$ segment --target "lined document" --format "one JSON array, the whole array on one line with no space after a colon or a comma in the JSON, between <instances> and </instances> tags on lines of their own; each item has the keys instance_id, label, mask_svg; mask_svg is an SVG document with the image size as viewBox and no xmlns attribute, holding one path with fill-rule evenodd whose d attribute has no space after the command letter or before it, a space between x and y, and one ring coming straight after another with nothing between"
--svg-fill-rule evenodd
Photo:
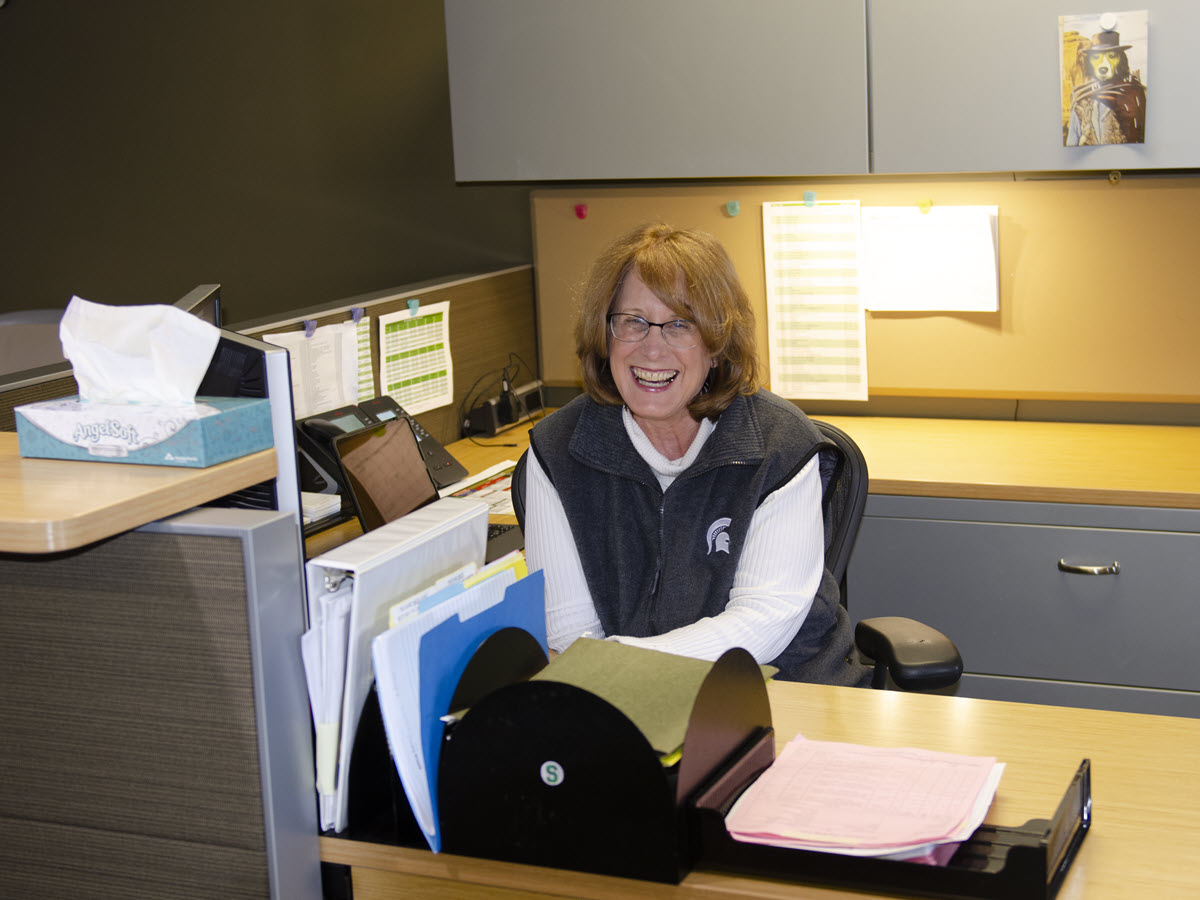
<instances>
[{"instance_id":1,"label":"lined document","mask_svg":"<svg viewBox=\"0 0 1200 900\"><path fill-rule=\"evenodd\" d=\"M767 203L763 205L770 381L771 390L784 398L797 399L867 400L867 365L864 314L859 289L861 246L860 208L857 200L836 201Z\"/></svg>"},{"instance_id":2,"label":"lined document","mask_svg":"<svg viewBox=\"0 0 1200 900\"><path fill-rule=\"evenodd\" d=\"M359 361L357 347L357 328L353 322L345 322L317 327L310 336L300 330L263 335L265 341L287 349L289 353L295 419L299 419L354 403L359 396Z\"/></svg>"}]
</instances>

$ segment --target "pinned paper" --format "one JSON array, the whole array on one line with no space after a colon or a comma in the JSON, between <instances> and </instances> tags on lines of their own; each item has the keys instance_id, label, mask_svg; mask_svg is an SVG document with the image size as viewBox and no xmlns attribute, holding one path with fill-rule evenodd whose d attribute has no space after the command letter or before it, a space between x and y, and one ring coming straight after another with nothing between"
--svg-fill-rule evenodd
<instances>
[{"instance_id":1,"label":"pinned paper","mask_svg":"<svg viewBox=\"0 0 1200 900\"><path fill-rule=\"evenodd\" d=\"M453 398L453 364L449 334L449 302L429 303L416 313L417 299L409 300L409 311L380 315L379 323L380 392L392 397L410 414L415 415L452 403Z\"/></svg>"},{"instance_id":2,"label":"pinned paper","mask_svg":"<svg viewBox=\"0 0 1200 900\"><path fill-rule=\"evenodd\" d=\"M863 264L861 286L864 307L873 311L917 311L994 312L998 310L998 208L994 206L931 206L927 207L869 207L862 210Z\"/></svg>"},{"instance_id":3,"label":"pinned paper","mask_svg":"<svg viewBox=\"0 0 1200 900\"><path fill-rule=\"evenodd\" d=\"M767 302L768 356L770 363L770 390L788 399L868 400L865 318L859 298L859 202L855 200L825 200L814 204L789 202L763 204Z\"/></svg>"},{"instance_id":4,"label":"pinned paper","mask_svg":"<svg viewBox=\"0 0 1200 900\"><path fill-rule=\"evenodd\" d=\"M317 327L314 320L312 331L306 325L305 330L263 334L263 340L288 349L290 366L294 413L297 419L356 403L360 399L357 388L360 376L357 343L357 327L351 321Z\"/></svg>"},{"instance_id":5,"label":"pinned paper","mask_svg":"<svg viewBox=\"0 0 1200 900\"><path fill-rule=\"evenodd\" d=\"M218 328L176 307L167 305L111 306L90 302L76 296L69 303L59 324L64 356L71 362L81 400L90 403L194 404L196 393L210 363L220 336Z\"/></svg>"}]
</instances>

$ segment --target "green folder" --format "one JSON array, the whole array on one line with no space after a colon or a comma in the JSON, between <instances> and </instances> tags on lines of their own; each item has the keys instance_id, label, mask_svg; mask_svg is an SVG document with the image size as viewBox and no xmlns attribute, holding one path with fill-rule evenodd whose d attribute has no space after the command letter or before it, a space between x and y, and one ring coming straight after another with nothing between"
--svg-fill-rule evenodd
<instances>
[{"instance_id":1,"label":"green folder","mask_svg":"<svg viewBox=\"0 0 1200 900\"><path fill-rule=\"evenodd\" d=\"M713 662L602 640L580 638L533 677L580 687L603 699L618 709L637 726L652 747L669 766L681 751L692 710L702 684L712 667ZM764 676L769 679L778 670L770 666L761 666Z\"/></svg>"}]
</instances>

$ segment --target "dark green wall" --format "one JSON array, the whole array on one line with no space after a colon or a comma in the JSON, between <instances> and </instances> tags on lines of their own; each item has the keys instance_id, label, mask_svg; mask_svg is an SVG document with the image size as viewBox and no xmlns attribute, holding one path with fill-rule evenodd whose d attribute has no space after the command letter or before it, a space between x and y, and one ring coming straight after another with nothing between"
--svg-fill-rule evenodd
<instances>
[{"instance_id":1,"label":"dark green wall","mask_svg":"<svg viewBox=\"0 0 1200 900\"><path fill-rule=\"evenodd\" d=\"M532 259L527 187L454 184L442 0L221 0L199 3L164 0L9 0L0 10L0 311L63 306L72 294L112 304L171 302L198 283L221 282L228 322L256 318L428 278L526 263Z\"/></svg>"}]
</instances>

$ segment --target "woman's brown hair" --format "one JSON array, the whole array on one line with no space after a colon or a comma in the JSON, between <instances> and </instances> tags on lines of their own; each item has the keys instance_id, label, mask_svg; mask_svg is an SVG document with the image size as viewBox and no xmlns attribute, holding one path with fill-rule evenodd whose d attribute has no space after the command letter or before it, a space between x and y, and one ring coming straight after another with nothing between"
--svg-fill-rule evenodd
<instances>
[{"instance_id":1,"label":"woman's brown hair","mask_svg":"<svg viewBox=\"0 0 1200 900\"><path fill-rule=\"evenodd\" d=\"M717 418L739 394L752 394L758 389L758 365L753 311L734 265L723 245L708 233L676 229L664 224L644 224L616 239L593 262L582 290L576 328L576 350L582 366L585 391L597 402L607 405L623 404L608 365L609 335L607 317L628 275L632 272L676 315L696 323L704 346L717 362L700 393L687 405L694 419Z\"/></svg>"}]
</instances>

